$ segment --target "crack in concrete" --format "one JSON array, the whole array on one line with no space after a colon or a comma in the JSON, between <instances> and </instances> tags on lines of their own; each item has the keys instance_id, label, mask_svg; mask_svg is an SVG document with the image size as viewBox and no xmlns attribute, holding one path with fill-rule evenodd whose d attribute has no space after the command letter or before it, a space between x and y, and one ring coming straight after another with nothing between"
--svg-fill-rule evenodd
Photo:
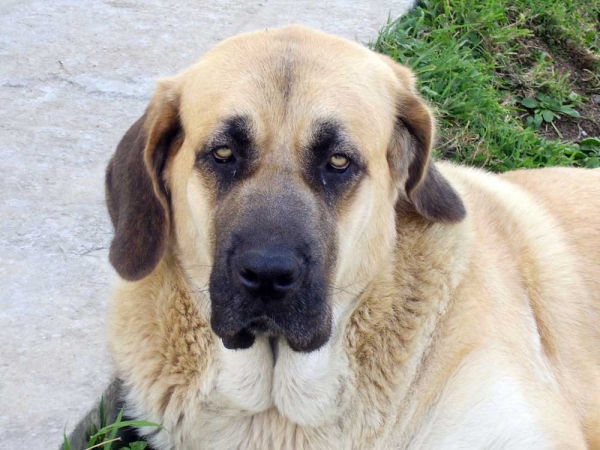
<instances>
[{"instance_id":1,"label":"crack in concrete","mask_svg":"<svg viewBox=\"0 0 600 450\"><path fill-rule=\"evenodd\" d=\"M131 83L125 85L135 88L149 92L146 94L141 94L130 93L114 90L90 89L90 87L80 82L67 77L56 74L51 74L45 77L36 77L14 80L9 80L3 83L1 87L20 89L37 88L41 85L46 88L52 83L66 84L88 95L94 95L117 99L125 99L148 100L151 98L151 89L147 88L143 85ZM118 80L89 78L89 80L101 83L113 83L126 84Z\"/></svg>"}]
</instances>

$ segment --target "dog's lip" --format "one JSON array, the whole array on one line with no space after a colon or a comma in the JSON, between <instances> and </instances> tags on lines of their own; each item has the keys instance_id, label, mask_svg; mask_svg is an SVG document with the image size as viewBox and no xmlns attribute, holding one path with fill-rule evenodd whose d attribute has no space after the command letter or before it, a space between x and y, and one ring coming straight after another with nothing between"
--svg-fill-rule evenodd
<instances>
[{"instance_id":1,"label":"dog's lip","mask_svg":"<svg viewBox=\"0 0 600 450\"><path fill-rule=\"evenodd\" d=\"M232 350L241 350L249 348L253 345L257 336L265 336L271 339L279 337L285 338L291 349L297 352L308 353L319 349L330 339L330 330L318 330L307 335L297 336L280 328L273 319L266 316L260 316L249 321L245 326L234 332L220 332L216 330L214 331L221 339L225 348Z\"/></svg>"},{"instance_id":2,"label":"dog's lip","mask_svg":"<svg viewBox=\"0 0 600 450\"><path fill-rule=\"evenodd\" d=\"M303 353L309 353L317 350L324 346L328 341L330 337L330 333L315 333L310 340L300 340L296 339L292 336L286 338L288 344L293 351Z\"/></svg>"},{"instance_id":3,"label":"dog's lip","mask_svg":"<svg viewBox=\"0 0 600 450\"><path fill-rule=\"evenodd\" d=\"M251 333L245 329L243 329L238 332L233 334L219 335L225 347L230 350L241 350L249 348L254 344L255 339L255 335Z\"/></svg>"},{"instance_id":4,"label":"dog's lip","mask_svg":"<svg viewBox=\"0 0 600 450\"><path fill-rule=\"evenodd\" d=\"M244 328L248 330L252 333L256 335L266 335L270 337L274 337L285 334L284 332L274 320L270 317L266 315L262 315L249 321L249 322Z\"/></svg>"},{"instance_id":5,"label":"dog's lip","mask_svg":"<svg viewBox=\"0 0 600 450\"><path fill-rule=\"evenodd\" d=\"M264 335L268 337L277 337L286 333L279 327L274 320L266 315L261 315L248 320L244 323L235 328L230 328L225 330L220 327L213 327L213 329L219 337L230 340L236 340L244 336L249 335L257 336Z\"/></svg>"}]
</instances>

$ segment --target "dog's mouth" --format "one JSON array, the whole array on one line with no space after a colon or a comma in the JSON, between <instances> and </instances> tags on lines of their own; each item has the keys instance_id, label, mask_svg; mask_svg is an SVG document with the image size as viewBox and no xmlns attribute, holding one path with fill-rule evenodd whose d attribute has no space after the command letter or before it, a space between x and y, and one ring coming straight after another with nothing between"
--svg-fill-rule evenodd
<instances>
[{"instance_id":1,"label":"dog's mouth","mask_svg":"<svg viewBox=\"0 0 600 450\"><path fill-rule=\"evenodd\" d=\"M292 329L285 329L278 325L276 321L265 315L250 320L245 326L235 332L220 332L219 327L213 327L214 332L222 339L223 344L227 349L234 350L241 350L249 348L253 345L257 337L262 336L267 338L271 341L275 341L280 337L285 338L291 349L298 352L310 352L318 349L324 345L329 339L331 331L331 322L328 315L326 319L319 326L308 329L301 326L293 326Z\"/></svg>"},{"instance_id":2,"label":"dog's mouth","mask_svg":"<svg viewBox=\"0 0 600 450\"><path fill-rule=\"evenodd\" d=\"M278 326L274 320L266 316L262 316L252 320L246 328L249 332L255 335L264 335L270 338L279 336L284 334L282 329Z\"/></svg>"},{"instance_id":3,"label":"dog's mouth","mask_svg":"<svg viewBox=\"0 0 600 450\"><path fill-rule=\"evenodd\" d=\"M260 336L264 336L271 339L284 335L283 330L270 318L266 316L262 316L251 320L251 321L242 329L232 334L225 334L221 336L224 346L229 349L245 349L251 347L254 343L256 337Z\"/></svg>"}]
</instances>

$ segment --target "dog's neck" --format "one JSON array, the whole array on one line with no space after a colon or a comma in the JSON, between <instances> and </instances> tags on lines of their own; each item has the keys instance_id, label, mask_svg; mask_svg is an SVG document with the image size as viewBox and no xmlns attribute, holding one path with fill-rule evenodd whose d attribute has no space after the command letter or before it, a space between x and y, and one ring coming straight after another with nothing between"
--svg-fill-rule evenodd
<instances>
[{"instance_id":1,"label":"dog's neck","mask_svg":"<svg viewBox=\"0 0 600 450\"><path fill-rule=\"evenodd\" d=\"M468 222L450 226L430 223L415 217L398 218L396 252L379 276L369 286L358 303L349 320L345 332L345 339L352 368L356 378L356 395L362 398L354 404L358 408L374 404L379 405L364 417L371 417L374 426L379 421L396 423L398 414L407 413L398 409L411 386L416 380L421 366L435 343L436 331L445 314L452 306L453 292L461 282L469 263L470 235Z\"/></svg>"}]
</instances>

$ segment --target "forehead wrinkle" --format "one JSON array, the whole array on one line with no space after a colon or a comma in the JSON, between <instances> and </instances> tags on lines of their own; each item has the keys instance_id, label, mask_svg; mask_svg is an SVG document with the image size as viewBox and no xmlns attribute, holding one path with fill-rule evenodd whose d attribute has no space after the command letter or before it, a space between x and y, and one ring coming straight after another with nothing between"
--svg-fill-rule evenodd
<instances>
[{"instance_id":1,"label":"forehead wrinkle","mask_svg":"<svg viewBox=\"0 0 600 450\"><path fill-rule=\"evenodd\" d=\"M295 79L294 74L294 70L297 65L297 59L291 47L291 43L288 43L287 47L277 59L276 70L278 73L277 79L278 83L278 88L281 94L283 102L283 109L286 113L289 106L290 98L292 94L292 90Z\"/></svg>"},{"instance_id":2,"label":"forehead wrinkle","mask_svg":"<svg viewBox=\"0 0 600 450\"><path fill-rule=\"evenodd\" d=\"M257 146L261 161L260 165L265 167L269 166L271 169L279 167L293 167L292 148L294 139L292 130L289 121L283 120L281 117L273 119L271 112L262 110L257 113L257 121L261 130L260 137L257 142Z\"/></svg>"}]
</instances>

